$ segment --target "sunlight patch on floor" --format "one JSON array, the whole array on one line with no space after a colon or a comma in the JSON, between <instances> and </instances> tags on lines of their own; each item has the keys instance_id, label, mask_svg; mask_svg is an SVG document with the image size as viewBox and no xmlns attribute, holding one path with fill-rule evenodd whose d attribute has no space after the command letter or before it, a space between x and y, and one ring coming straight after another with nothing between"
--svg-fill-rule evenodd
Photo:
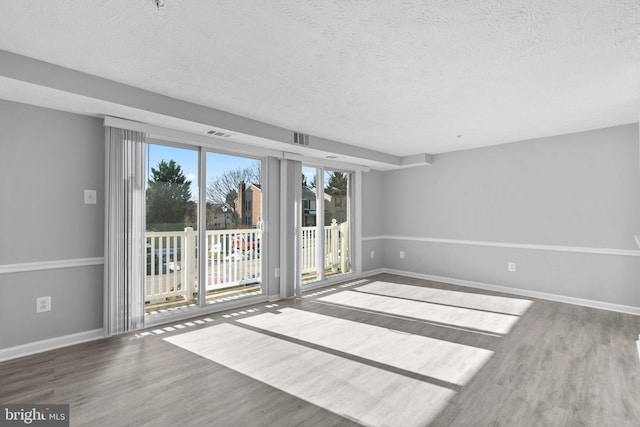
<instances>
[{"instance_id":1,"label":"sunlight patch on floor","mask_svg":"<svg viewBox=\"0 0 640 427\"><path fill-rule=\"evenodd\" d=\"M215 321L209 317L202 320L196 320L192 322L186 322L181 324L177 324L152 330L153 331L145 331L135 334L135 337L139 338L143 338L147 336L160 335L166 332L171 332L195 326L198 324L202 324Z\"/></svg>"},{"instance_id":2,"label":"sunlight patch on floor","mask_svg":"<svg viewBox=\"0 0 640 427\"><path fill-rule=\"evenodd\" d=\"M316 299L319 301L351 307L407 317L475 330L484 331L500 334L508 334L520 317L517 316L442 305L365 293L348 290Z\"/></svg>"},{"instance_id":3,"label":"sunlight patch on floor","mask_svg":"<svg viewBox=\"0 0 640 427\"><path fill-rule=\"evenodd\" d=\"M378 281L353 289L358 291L394 297L455 306L522 316L533 303L533 301L524 299L497 296L441 289L401 284Z\"/></svg>"},{"instance_id":4,"label":"sunlight patch on floor","mask_svg":"<svg viewBox=\"0 0 640 427\"><path fill-rule=\"evenodd\" d=\"M321 351L229 324L222 324L166 338L166 341L318 406L344 417L368 426L383 426L396 425L410 427L428 425L440 412L455 392L447 388L411 378Z\"/></svg>"},{"instance_id":5,"label":"sunlight patch on floor","mask_svg":"<svg viewBox=\"0 0 640 427\"><path fill-rule=\"evenodd\" d=\"M239 320L239 322L258 328L374 361L461 386L466 384L479 370L492 355L493 351L417 335L405 333L367 324L285 307L278 313L267 313Z\"/></svg>"},{"instance_id":6,"label":"sunlight patch on floor","mask_svg":"<svg viewBox=\"0 0 640 427\"><path fill-rule=\"evenodd\" d=\"M311 298L328 293L332 292L336 290L335 288L327 288L311 293L306 293L302 295L302 298Z\"/></svg>"},{"instance_id":7,"label":"sunlight patch on floor","mask_svg":"<svg viewBox=\"0 0 640 427\"><path fill-rule=\"evenodd\" d=\"M355 286L361 284L366 283L370 280L366 279L362 279L352 282L350 282L339 285L337 286L340 288L345 288Z\"/></svg>"}]
</instances>

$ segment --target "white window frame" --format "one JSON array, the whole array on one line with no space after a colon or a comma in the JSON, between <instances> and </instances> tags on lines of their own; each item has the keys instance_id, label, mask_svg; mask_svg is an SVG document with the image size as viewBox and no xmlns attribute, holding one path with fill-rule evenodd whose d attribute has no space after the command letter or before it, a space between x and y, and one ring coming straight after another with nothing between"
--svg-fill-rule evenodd
<instances>
[{"instance_id":1,"label":"white window frame","mask_svg":"<svg viewBox=\"0 0 640 427\"><path fill-rule=\"evenodd\" d=\"M339 282L359 277L362 273L361 266L361 238L362 234L361 213L362 202L361 197L361 190L362 172L369 169L332 161L324 162L318 159L295 156L297 160L302 160L302 167L316 168L316 188L324 188L324 171L328 170L349 173L349 184L347 201L349 218L349 232L351 237L349 244L351 271L327 278L324 277L324 268L318 267L318 280L302 285L300 276L296 279L300 282L297 287L303 292L318 288L329 286ZM316 192L316 227L324 227L324 199L320 200L321 195ZM316 265L324 267L324 250L318 250L324 247L324 229L317 238ZM301 253L296 254L299 258Z\"/></svg>"},{"instance_id":2,"label":"white window frame","mask_svg":"<svg viewBox=\"0 0 640 427\"><path fill-rule=\"evenodd\" d=\"M206 153L210 152L216 154L239 156L261 161L261 181L263 189L261 196L265 201L268 197L266 193L268 176L267 165L267 156L281 157L283 153L265 149L254 149L244 146L234 146L234 149L222 148L208 137L201 137L178 131L174 131L142 123L131 122L121 119L109 118L108 125L127 129L144 131L148 133L147 144L158 145L196 151L199 157L198 185L198 230L206 230L206 201L206 183ZM206 304L204 292L198 292L198 304L194 307L184 307L167 314L144 316L144 327L151 327L169 322L177 321L243 306L268 301L267 290L269 286L268 277L265 273L267 268L267 257L261 257L261 271L263 272L261 282L261 295L248 297L230 301L213 304ZM206 247L206 233L198 233L198 247ZM198 260L198 277L204 277L205 271L204 261ZM268 211L261 200L263 222L268 223ZM262 241L267 245L268 238ZM166 137L162 131L167 131Z\"/></svg>"}]
</instances>

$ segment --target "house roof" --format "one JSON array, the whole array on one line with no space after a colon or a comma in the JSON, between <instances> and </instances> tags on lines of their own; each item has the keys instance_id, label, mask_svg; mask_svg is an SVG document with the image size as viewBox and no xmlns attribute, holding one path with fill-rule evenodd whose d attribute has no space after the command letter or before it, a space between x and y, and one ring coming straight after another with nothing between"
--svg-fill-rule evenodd
<instances>
[{"instance_id":1,"label":"house roof","mask_svg":"<svg viewBox=\"0 0 640 427\"><path fill-rule=\"evenodd\" d=\"M316 194L307 187L303 186L302 189L302 200L315 200L316 198Z\"/></svg>"}]
</instances>

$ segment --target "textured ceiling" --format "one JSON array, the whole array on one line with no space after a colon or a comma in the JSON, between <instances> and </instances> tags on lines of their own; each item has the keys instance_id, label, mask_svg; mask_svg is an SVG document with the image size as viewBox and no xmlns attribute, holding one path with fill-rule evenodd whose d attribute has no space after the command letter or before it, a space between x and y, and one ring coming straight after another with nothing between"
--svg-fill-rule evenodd
<instances>
[{"instance_id":1,"label":"textured ceiling","mask_svg":"<svg viewBox=\"0 0 640 427\"><path fill-rule=\"evenodd\" d=\"M629 123L638 121L640 101L640 1L620 0L432 1L258 0L165 0L167 6L157 11L150 0L54 1L0 1L0 49L19 54L312 135L397 155L444 152Z\"/></svg>"}]
</instances>

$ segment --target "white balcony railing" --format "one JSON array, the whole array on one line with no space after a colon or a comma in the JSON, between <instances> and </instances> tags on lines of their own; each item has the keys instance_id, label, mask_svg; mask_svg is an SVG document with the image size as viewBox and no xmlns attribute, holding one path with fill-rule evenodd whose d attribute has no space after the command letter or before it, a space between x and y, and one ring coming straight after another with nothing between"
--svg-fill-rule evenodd
<instances>
[{"instance_id":1,"label":"white balcony railing","mask_svg":"<svg viewBox=\"0 0 640 427\"><path fill-rule=\"evenodd\" d=\"M155 304L179 297L189 300L193 298L196 285L196 232L191 228L185 228L184 231L158 232L146 232L146 266L145 289L145 303L150 304Z\"/></svg>"},{"instance_id":2,"label":"white balcony railing","mask_svg":"<svg viewBox=\"0 0 640 427\"><path fill-rule=\"evenodd\" d=\"M206 230L206 280L200 282L197 272L198 255L197 240L197 232L189 227L181 231L146 233L146 259L145 302L150 305L177 299L192 300L203 282L207 293L237 286L256 284L261 282L261 242L262 230L255 229ZM347 222L339 225L333 220L332 225L324 227L324 241L325 269L335 272L349 272L349 243ZM302 232L302 274L316 273L317 266L316 227L303 227Z\"/></svg>"},{"instance_id":3,"label":"white balcony railing","mask_svg":"<svg viewBox=\"0 0 640 427\"><path fill-rule=\"evenodd\" d=\"M197 232L190 227L183 231L161 232L146 232L146 258L145 303L154 304L177 298L187 301L192 299L198 290L200 283L197 272ZM206 256L207 254L205 288L207 292L260 282L261 269L260 250L261 231L256 229L243 230L234 228L233 230L214 230L206 231Z\"/></svg>"},{"instance_id":4,"label":"white balcony railing","mask_svg":"<svg viewBox=\"0 0 640 427\"><path fill-rule=\"evenodd\" d=\"M341 272L348 272L350 268L348 223L346 222L339 224L334 218L331 225L324 227L324 248L325 260L324 265L326 270L329 270L334 273ZM301 239L302 251L302 274L314 274L317 270L317 258L316 227L312 226L310 227L302 227Z\"/></svg>"}]
</instances>

